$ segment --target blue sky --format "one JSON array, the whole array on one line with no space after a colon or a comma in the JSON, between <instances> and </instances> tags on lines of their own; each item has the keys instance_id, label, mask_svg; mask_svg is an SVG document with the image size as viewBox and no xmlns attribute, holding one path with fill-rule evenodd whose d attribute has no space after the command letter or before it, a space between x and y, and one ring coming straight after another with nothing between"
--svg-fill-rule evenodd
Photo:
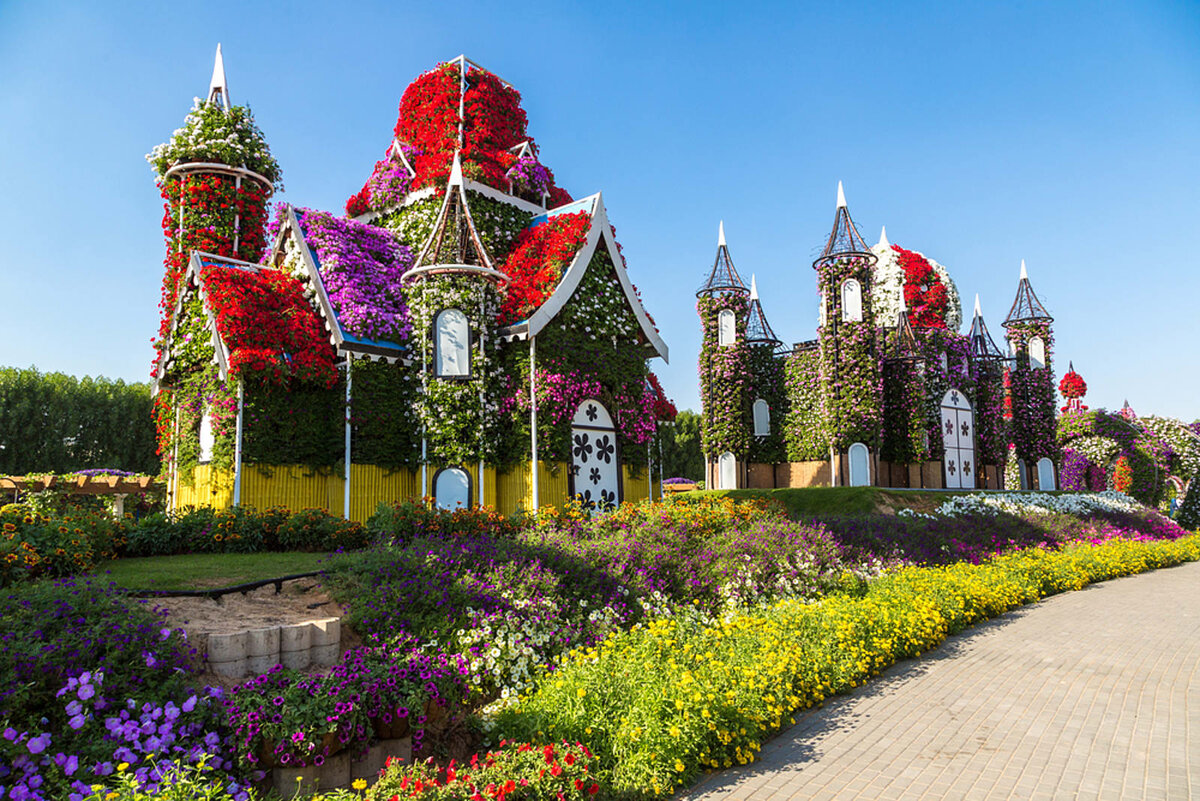
<instances>
[{"instance_id":1,"label":"blue sky","mask_svg":"<svg viewBox=\"0 0 1200 801\"><path fill-rule=\"evenodd\" d=\"M1055 322L1057 372L1071 359L1089 384L1088 405L1118 408L1126 397L1138 412L1200 418L1199 271L1194 250L1200 227L1200 3L1041 3L358 3L333 10L331 4L0 2L0 337L0 364L142 381L148 378L162 269L161 204L143 155L178 128L194 97L206 91L216 44L222 42L233 101L249 104L283 168L287 202L340 211L388 144L402 90L421 72L462 52L517 86L546 165L575 197L601 190L642 296L671 348L671 364L654 368L681 408L699 408L695 369L699 337L693 294L712 262L721 218L738 271L756 275L768 319L788 343L815 336L816 294L811 264L832 223L837 181L844 181L852 215L870 243L885 224L891 241L947 264L968 309L976 292L995 334L1014 297L1021 258Z\"/></svg>"}]
</instances>

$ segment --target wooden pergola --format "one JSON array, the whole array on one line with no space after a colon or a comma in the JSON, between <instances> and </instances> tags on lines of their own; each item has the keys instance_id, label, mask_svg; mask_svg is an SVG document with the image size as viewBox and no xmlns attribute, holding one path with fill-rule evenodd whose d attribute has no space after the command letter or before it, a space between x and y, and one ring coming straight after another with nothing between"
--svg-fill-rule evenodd
<instances>
[{"instance_id":1,"label":"wooden pergola","mask_svg":"<svg viewBox=\"0 0 1200 801\"><path fill-rule=\"evenodd\" d=\"M114 514L119 518L124 515L123 503L127 495L147 492L154 487L158 479L152 476L84 475L48 475L0 476L0 490L11 490L16 503L19 492L42 492L53 488L68 495L105 495L114 497Z\"/></svg>"}]
</instances>

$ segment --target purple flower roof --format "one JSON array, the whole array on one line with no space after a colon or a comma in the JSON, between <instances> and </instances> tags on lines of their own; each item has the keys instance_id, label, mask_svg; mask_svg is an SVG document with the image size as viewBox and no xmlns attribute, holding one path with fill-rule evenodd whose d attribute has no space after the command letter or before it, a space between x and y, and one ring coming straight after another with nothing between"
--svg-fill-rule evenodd
<instances>
[{"instance_id":1,"label":"purple flower roof","mask_svg":"<svg viewBox=\"0 0 1200 801\"><path fill-rule=\"evenodd\" d=\"M383 340L403 344L411 333L411 325L401 286L401 277L413 264L413 254L387 230L321 211L297 208L296 214L338 322L344 333L369 340Z\"/></svg>"}]
</instances>

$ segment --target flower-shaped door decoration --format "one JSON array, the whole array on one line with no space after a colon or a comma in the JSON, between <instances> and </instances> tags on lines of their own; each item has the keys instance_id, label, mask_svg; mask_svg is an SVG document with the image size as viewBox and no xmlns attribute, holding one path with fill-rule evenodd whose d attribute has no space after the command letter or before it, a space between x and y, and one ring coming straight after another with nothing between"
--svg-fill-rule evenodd
<instances>
[{"instance_id":1,"label":"flower-shaped door decoration","mask_svg":"<svg viewBox=\"0 0 1200 801\"><path fill-rule=\"evenodd\" d=\"M964 395L956 389L951 389L944 396L940 408L943 434L945 486L952 489L973 489L975 485L975 478L972 464L974 460L973 412L970 404Z\"/></svg>"},{"instance_id":2,"label":"flower-shaped door decoration","mask_svg":"<svg viewBox=\"0 0 1200 801\"><path fill-rule=\"evenodd\" d=\"M571 492L582 501L584 507L597 513L602 513L615 507L620 497L620 469L616 446L616 433L611 417L603 405L597 401L589 399L580 404L573 418L571 435L572 449Z\"/></svg>"}]
</instances>

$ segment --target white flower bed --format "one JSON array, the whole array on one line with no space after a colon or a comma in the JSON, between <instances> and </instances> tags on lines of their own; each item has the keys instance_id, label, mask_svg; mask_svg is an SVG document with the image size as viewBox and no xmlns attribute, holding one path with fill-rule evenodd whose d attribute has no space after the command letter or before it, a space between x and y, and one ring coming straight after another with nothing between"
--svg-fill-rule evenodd
<instances>
[{"instance_id":1,"label":"white flower bed","mask_svg":"<svg viewBox=\"0 0 1200 801\"><path fill-rule=\"evenodd\" d=\"M1075 493L1056 495L1043 493L979 494L956 496L943 503L933 514L923 514L908 510L901 510L900 516L933 518L938 516L949 517L971 514L997 514L1002 512L1013 514L1057 512L1079 516L1108 511L1131 512L1145 511L1145 507L1128 495L1111 490L1100 493Z\"/></svg>"}]
</instances>

